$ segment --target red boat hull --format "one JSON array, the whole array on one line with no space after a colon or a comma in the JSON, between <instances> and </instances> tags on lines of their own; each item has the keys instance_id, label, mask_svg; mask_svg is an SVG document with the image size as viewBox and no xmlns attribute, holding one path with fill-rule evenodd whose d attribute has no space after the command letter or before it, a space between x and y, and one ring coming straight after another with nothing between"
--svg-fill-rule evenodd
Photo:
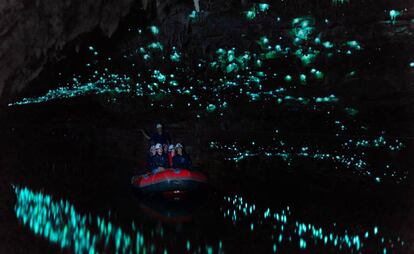
<instances>
[{"instance_id":1,"label":"red boat hull","mask_svg":"<svg viewBox=\"0 0 414 254\"><path fill-rule=\"evenodd\" d=\"M140 176L136 176L132 178L132 185L144 193L151 193L184 192L193 191L202 188L206 186L207 182L207 177L199 171L192 171L185 169L167 169L162 171L154 173L150 173Z\"/></svg>"}]
</instances>

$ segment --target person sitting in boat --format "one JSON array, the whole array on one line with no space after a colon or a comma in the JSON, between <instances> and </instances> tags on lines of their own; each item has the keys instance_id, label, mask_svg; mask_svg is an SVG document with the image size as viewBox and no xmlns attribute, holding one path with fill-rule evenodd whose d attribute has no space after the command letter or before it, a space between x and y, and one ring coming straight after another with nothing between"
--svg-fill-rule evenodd
<instances>
[{"instance_id":1,"label":"person sitting in boat","mask_svg":"<svg viewBox=\"0 0 414 254\"><path fill-rule=\"evenodd\" d=\"M154 146L153 144L150 148L149 152L147 156L146 163L146 168L148 169L152 169L154 167L153 164L153 156L157 155L156 154L155 144Z\"/></svg>"},{"instance_id":2,"label":"person sitting in boat","mask_svg":"<svg viewBox=\"0 0 414 254\"><path fill-rule=\"evenodd\" d=\"M156 153L153 157L152 155L152 166L151 170L154 171L161 171L169 167L168 163L168 159L167 157L163 152L162 144L158 143L155 145Z\"/></svg>"},{"instance_id":3,"label":"person sitting in boat","mask_svg":"<svg viewBox=\"0 0 414 254\"><path fill-rule=\"evenodd\" d=\"M159 143L163 145L168 145L172 142L171 141L169 134L166 132L164 132L162 124L158 123L157 125L156 123L156 131L150 135L148 135L145 131L141 129L141 131L145 138L149 141L151 145L155 145Z\"/></svg>"},{"instance_id":4,"label":"person sitting in boat","mask_svg":"<svg viewBox=\"0 0 414 254\"><path fill-rule=\"evenodd\" d=\"M176 151L176 153L174 157L173 158L173 168L179 168L190 169L192 163L188 155L184 152L183 147L183 145L179 143L177 143L175 147Z\"/></svg>"},{"instance_id":5,"label":"person sitting in boat","mask_svg":"<svg viewBox=\"0 0 414 254\"><path fill-rule=\"evenodd\" d=\"M170 144L168 148L168 157L169 167L173 167L173 158L175 155L175 146L172 144Z\"/></svg>"}]
</instances>

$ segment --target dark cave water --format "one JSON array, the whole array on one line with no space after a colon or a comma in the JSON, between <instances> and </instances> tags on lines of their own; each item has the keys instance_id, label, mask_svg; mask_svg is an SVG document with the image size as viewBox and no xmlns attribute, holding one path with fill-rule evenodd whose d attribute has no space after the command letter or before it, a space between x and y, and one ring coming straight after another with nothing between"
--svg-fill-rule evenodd
<instances>
[{"instance_id":1,"label":"dark cave water","mask_svg":"<svg viewBox=\"0 0 414 254\"><path fill-rule=\"evenodd\" d=\"M52 252L75 253L307 253L409 253L412 249L412 204L410 197L413 190L411 184L379 183L370 181L340 180L286 172L276 172L266 181L250 177L238 168L220 168L230 173L213 180L207 194L180 201L169 201L161 198L136 195L129 186L130 178L137 166L136 161L113 157L91 139L76 138L76 128L63 130L55 126L51 131L41 132L51 127L39 125L17 125L3 129L1 191L1 222L0 236L3 241L1 253L45 253ZM75 138L76 142L69 141Z\"/></svg>"},{"instance_id":2,"label":"dark cave water","mask_svg":"<svg viewBox=\"0 0 414 254\"><path fill-rule=\"evenodd\" d=\"M192 5L181 3L173 11L153 24L137 15L124 23L112 39L87 38L76 53L69 46L61 62L50 64L30 86L0 111L0 253L335 253L413 253L413 183L410 177L413 165L413 73L414 64L412 36L413 12L407 1L382 2L377 5L369 1L323 1L324 9L307 1L280 2L272 6L255 3L245 6L231 5L215 10L216 0L210 9L199 14L192 12ZM162 118L175 141L184 142L194 161L209 177L210 187L207 193L177 202L137 195L131 190L130 179L140 168L147 146L138 129L151 129Z\"/></svg>"}]
</instances>

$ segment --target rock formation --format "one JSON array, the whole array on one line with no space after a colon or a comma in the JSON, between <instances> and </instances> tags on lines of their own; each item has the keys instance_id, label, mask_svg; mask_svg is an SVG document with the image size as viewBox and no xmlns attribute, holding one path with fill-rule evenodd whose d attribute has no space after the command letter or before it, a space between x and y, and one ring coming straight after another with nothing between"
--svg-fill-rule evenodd
<instances>
[{"instance_id":1,"label":"rock formation","mask_svg":"<svg viewBox=\"0 0 414 254\"><path fill-rule=\"evenodd\" d=\"M0 98L6 98L19 91L30 81L36 77L50 57L65 46L69 42L81 35L89 32L99 27L105 35L111 36L117 28L120 21L129 11L134 1L130 0L53 0L35 1L17 0L15 1L1 1L0 6Z\"/></svg>"}]
</instances>

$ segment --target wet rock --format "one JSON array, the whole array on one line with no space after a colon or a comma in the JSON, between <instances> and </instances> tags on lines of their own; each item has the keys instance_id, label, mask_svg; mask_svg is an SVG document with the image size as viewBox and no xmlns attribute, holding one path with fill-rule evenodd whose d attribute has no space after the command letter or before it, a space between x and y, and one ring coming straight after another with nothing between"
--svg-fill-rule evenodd
<instances>
[{"instance_id":1,"label":"wet rock","mask_svg":"<svg viewBox=\"0 0 414 254\"><path fill-rule=\"evenodd\" d=\"M79 36L99 27L106 36L111 36L117 28L121 18L129 12L134 0L108 1L83 1L75 0L55 1L51 0L45 1L29 1L20 0L16 1L8 1L0 3L0 98L6 98L20 91L39 74L46 62L67 44Z\"/></svg>"}]
</instances>

